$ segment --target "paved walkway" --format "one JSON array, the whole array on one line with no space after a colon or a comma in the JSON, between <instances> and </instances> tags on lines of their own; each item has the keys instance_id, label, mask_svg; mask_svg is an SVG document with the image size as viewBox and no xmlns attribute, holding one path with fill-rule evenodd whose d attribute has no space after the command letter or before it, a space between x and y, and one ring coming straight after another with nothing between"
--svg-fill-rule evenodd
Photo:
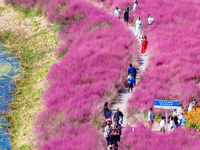
<instances>
[{"instance_id":1,"label":"paved walkway","mask_svg":"<svg viewBox=\"0 0 200 150\"><path fill-rule=\"evenodd\" d=\"M127 92L127 89L126 89L122 92L120 93L118 98L116 99L116 103L112 104L110 109L111 109L113 115L115 113L117 108L119 108L120 111L124 114L122 127L124 127L128 124L127 113L127 108L126 110L128 102L128 101L132 96L135 90L135 89L134 87L133 92ZM136 83L140 82L139 81L139 79L140 73L144 71L148 64L148 55L142 56L144 55L140 55L140 60L139 64L140 62L139 70L137 70ZM135 27L129 27L129 28L133 33L134 35L135 31ZM138 41L140 44L141 46L141 42L139 38ZM130 64L127 64L127 71L128 69L128 65Z\"/></svg>"},{"instance_id":2,"label":"paved walkway","mask_svg":"<svg viewBox=\"0 0 200 150\"><path fill-rule=\"evenodd\" d=\"M119 95L114 104L112 104L110 109L110 111L111 109L113 116L115 112L118 107L119 109L124 115L122 127L127 127L125 126L129 124L127 117L127 109L128 101L132 96L135 91L135 87L133 90L133 92L127 92L127 90L126 88L123 92L122 91ZM148 64L148 62L149 56L147 54L145 55L140 54L140 58L139 61L140 59L139 65L140 63L139 70L137 70L136 83L140 82L139 81L140 73L142 73L146 68ZM159 122L154 122L154 127L153 125L152 131L154 131L159 132L160 131ZM129 28L133 33L134 35L135 28L133 27L129 27ZM140 45L140 50L141 48L141 41L139 38L138 41ZM170 125L168 123L168 131L172 131L170 129ZM127 69L128 71L128 66Z\"/></svg>"}]
</instances>

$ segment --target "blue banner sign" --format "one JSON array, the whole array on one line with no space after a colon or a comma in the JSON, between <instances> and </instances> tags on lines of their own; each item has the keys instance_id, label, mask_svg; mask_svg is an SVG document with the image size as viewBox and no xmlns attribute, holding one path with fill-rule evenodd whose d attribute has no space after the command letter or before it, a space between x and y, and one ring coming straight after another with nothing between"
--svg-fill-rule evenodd
<instances>
[{"instance_id":1,"label":"blue banner sign","mask_svg":"<svg viewBox=\"0 0 200 150\"><path fill-rule=\"evenodd\" d=\"M158 108L169 109L177 109L179 106L179 102L178 101L174 101L162 100L154 100L154 108Z\"/></svg>"}]
</instances>

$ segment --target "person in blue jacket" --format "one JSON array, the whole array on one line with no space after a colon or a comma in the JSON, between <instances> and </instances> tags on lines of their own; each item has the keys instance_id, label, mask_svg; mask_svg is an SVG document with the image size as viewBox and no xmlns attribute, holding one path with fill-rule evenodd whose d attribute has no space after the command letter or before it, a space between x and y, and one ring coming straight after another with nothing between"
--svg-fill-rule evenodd
<instances>
[{"instance_id":1,"label":"person in blue jacket","mask_svg":"<svg viewBox=\"0 0 200 150\"><path fill-rule=\"evenodd\" d=\"M136 70L132 65L132 64L129 65L128 74L131 73L133 73L131 74L135 77L134 78L136 82L136 72L137 74Z\"/></svg>"},{"instance_id":2,"label":"person in blue jacket","mask_svg":"<svg viewBox=\"0 0 200 150\"><path fill-rule=\"evenodd\" d=\"M128 91L131 90L132 92L133 88L133 84L135 84L135 80L133 75L131 74L133 73L129 73L127 80L128 78Z\"/></svg>"}]
</instances>

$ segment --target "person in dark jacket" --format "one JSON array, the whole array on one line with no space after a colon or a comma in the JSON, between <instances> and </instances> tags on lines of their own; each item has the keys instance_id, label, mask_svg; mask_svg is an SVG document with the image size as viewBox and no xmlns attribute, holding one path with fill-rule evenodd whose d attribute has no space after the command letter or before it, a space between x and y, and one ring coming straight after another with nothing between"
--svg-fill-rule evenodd
<instances>
[{"instance_id":1,"label":"person in dark jacket","mask_svg":"<svg viewBox=\"0 0 200 150\"><path fill-rule=\"evenodd\" d=\"M110 137L110 145L115 146L115 149L117 149L119 142L119 137L117 131L114 131L114 135L113 132Z\"/></svg>"},{"instance_id":2,"label":"person in dark jacket","mask_svg":"<svg viewBox=\"0 0 200 150\"><path fill-rule=\"evenodd\" d=\"M177 128L179 126L178 119L178 117L177 116L173 116L174 122Z\"/></svg>"},{"instance_id":3,"label":"person in dark jacket","mask_svg":"<svg viewBox=\"0 0 200 150\"><path fill-rule=\"evenodd\" d=\"M129 65L128 74L130 73L134 76L135 82L136 80L136 70L132 65L132 64Z\"/></svg>"},{"instance_id":4,"label":"person in dark jacket","mask_svg":"<svg viewBox=\"0 0 200 150\"><path fill-rule=\"evenodd\" d=\"M127 23L127 26L129 21L130 8L128 7L124 12L124 22Z\"/></svg>"},{"instance_id":5,"label":"person in dark jacket","mask_svg":"<svg viewBox=\"0 0 200 150\"><path fill-rule=\"evenodd\" d=\"M123 114L120 110L119 112L119 108L118 107L114 115L114 121L118 121L117 122L119 121L119 117L120 115L123 119Z\"/></svg>"},{"instance_id":6,"label":"person in dark jacket","mask_svg":"<svg viewBox=\"0 0 200 150\"><path fill-rule=\"evenodd\" d=\"M104 115L105 119L109 118L108 113L109 111L108 106L108 102L106 102L104 106Z\"/></svg>"},{"instance_id":7,"label":"person in dark jacket","mask_svg":"<svg viewBox=\"0 0 200 150\"><path fill-rule=\"evenodd\" d=\"M119 142L120 142L121 132L121 127L122 126L118 125L115 130L117 131L117 134Z\"/></svg>"}]
</instances>

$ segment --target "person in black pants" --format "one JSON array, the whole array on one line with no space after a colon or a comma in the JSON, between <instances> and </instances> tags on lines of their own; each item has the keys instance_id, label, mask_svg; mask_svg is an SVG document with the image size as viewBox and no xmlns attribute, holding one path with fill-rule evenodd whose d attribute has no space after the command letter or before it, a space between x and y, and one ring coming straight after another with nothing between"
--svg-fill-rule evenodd
<instances>
[{"instance_id":1,"label":"person in black pants","mask_svg":"<svg viewBox=\"0 0 200 150\"><path fill-rule=\"evenodd\" d=\"M137 74L136 70L132 65L132 64L129 65L128 74L130 73L134 76L135 82L136 84L136 74Z\"/></svg>"},{"instance_id":2,"label":"person in black pants","mask_svg":"<svg viewBox=\"0 0 200 150\"><path fill-rule=\"evenodd\" d=\"M106 102L104 106L104 115L105 119L109 118L108 113L109 111L108 106L108 102Z\"/></svg>"},{"instance_id":3,"label":"person in black pants","mask_svg":"<svg viewBox=\"0 0 200 150\"><path fill-rule=\"evenodd\" d=\"M128 23L127 24L128 27L129 18L130 10L129 6L124 12L124 22Z\"/></svg>"},{"instance_id":4,"label":"person in black pants","mask_svg":"<svg viewBox=\"0 0 200 150\"><path fill-rule=\"evenodd\" d=\"M177 128L179 126L178 119L178 117L177 116L173 116L174 122Z\"/></svg>"},{"instance_id":5,"label":"person in black pants","mask_svg":"<svg viewBox=\"0 0 200 150\"><path fill-rule=\"evenodd\" d=\"M118 127L117 125L115 130L117 131L117 134L119 142L120 142L121 132L121 128L119 124Z\"/></svg>"},{"instance_id":6,"label":"person in black pants","mask_svg":"<svg viewBox=\"0 0 200 150\"><path fill-rule=\"evenodd\" d=\"M117 131L117 130L114 131L114 135L113 133L113 131L110 137L110 146L111 144L113 149L114 148L116 150L117 150L119 142L119 137Z\"/></svg>"}]
</instances>

